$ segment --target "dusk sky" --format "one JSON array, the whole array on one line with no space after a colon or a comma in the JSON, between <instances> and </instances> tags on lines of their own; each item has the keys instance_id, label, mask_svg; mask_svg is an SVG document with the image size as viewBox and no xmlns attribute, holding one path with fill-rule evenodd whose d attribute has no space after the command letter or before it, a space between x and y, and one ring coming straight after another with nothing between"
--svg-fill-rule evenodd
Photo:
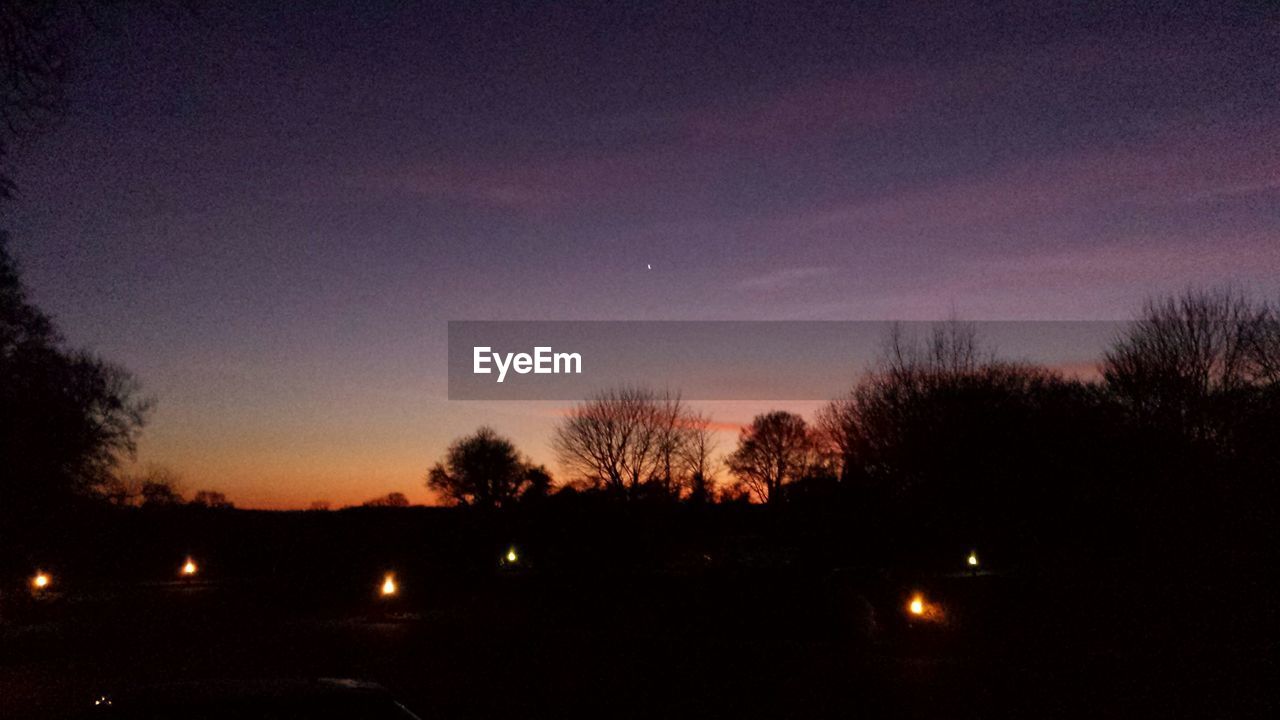
<instances>
[{"instance_id":1,"label":"dusk sky","mask_svg":"<svg viewBox=\"0 0 1280 720\"><path fill-rule=\"evenodd\" d=\"M247 507L304 507L314 499L353 504L393 490L430 503L422 478L452 438L489 423L537 461L553 463L547 442L561 403L447 402L444 342L447 320L713 319L1128 319L1150 294L1227 281L1257 295L1280 298L1280 6L1273 3L1006 3L883 3L597 4L494 2L405 10L397 3L201 3L197 16L135 7L79 51L68 114L59 127L14 147L12 173L20 194L4 211L32 298L56 316L68 339L131 368L158 403L137 458L181 473L186 491L217 488ZM729 428L761 408L741 403L708 408Z\"/></svg>"}]
</instances>

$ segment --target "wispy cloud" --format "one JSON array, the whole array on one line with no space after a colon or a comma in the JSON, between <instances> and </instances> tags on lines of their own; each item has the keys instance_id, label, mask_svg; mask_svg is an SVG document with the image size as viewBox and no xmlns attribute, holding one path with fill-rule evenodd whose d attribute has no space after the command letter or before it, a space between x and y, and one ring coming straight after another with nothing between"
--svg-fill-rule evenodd
<instances>
[{"instance_id":1,"label":"wispy cloud","mask_svg":"<svg viewBox=\"0 0 1280 720\"><path fill-rule=\"evenodd\" d=\"M920 73L899 68L847 78L804 81L777 92L760 94L734 106L706 106L687 113L680 121L688 135L703 142L758 142L772 140L789 143L804 139L824 138L854 129L882 126L901 120L923 101L929 89Z\"/></svg>"},{"instance_id":2,"label":"wispy cloud","mask_svg":"<svg viewBox=\"0 0 1280 720\"><path fill-rule=\"evenodd\" d=\"M829 277L835 274L836 269L831 267L796 267L772 271L746 278L739 282L739 287L746 290L775 291L797 286L807 282Z\"/></svg>"},{"instance_id":3,"label":"wispy cloud","mask_svg":"<svg viewBox=\"0 0 1280 720\"><path fill-rule=\"evenodd\" d=\"M1276 176L1270 179L1217 188L1211 188L1193 193L1186 199L1190 202L1201 202L1248 197L1258 195L1274 194L1280 192L1280 169L1276 169Z\"/></svg>"},{"instance_id":4,"label":"wispy cloud","mask_svg":"<svg viewBox=\"0 0 1280 720\"><path fill-rule=\"evenodd\" d=\"M644 138L636 142L633 130L604 140L603 144L551 157L532 155L492 159L483 152L368 168L349 176L348 184L363 189L524 212L594 207L620 198L632 201L655 194L688 196L722 180L745 158L757 163L788 157L800 145L824 145L849 132L890 125L903 119L921 102L926 91L923 78L901 71L890 71L849 78L806 79L781 88L761 89L731 103L719 98L662 114L647 113L633 118L597 117L583 121L592 128L645 126Z\"/></svg>"}]
</instances>

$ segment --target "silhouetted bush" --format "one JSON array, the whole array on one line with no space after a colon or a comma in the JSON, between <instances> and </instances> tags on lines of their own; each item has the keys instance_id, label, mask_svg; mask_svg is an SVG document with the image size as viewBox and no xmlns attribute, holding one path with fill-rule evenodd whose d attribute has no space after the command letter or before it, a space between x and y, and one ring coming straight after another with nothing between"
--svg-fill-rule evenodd
<instances>
[{"instance_id":1,"label":"silhouetted bush","mask_svg":"<svg viewBox=\"0 0 1280 720\"><path fill-rule=\"evenodd\" d=\"M534 466L522 458L511 441L487 427L482 427L473 434L454 441L448 448L444 462L436 464L428 473L427 486L449 504L490 508L508 507L520 499L544 498L551 490L552 478L544 466Z\"/></svg>"}]
</instances>

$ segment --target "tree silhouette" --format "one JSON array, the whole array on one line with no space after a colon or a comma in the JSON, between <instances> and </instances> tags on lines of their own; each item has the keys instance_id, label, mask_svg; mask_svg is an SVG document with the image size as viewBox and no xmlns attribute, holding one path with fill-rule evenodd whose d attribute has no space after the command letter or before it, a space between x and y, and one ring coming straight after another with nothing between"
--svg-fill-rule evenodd
<instances>
[{"instance_id":1,"label":"tree silhouette","mask_svg":"<svg viewBox=\"0 0 1280 720\"><path fill-rule=\"evenodd\" d=\"M1257 508L1274 506L1276 495L1273 478L1280 474L1280 379L1276 372L1276 352L1280 347L1280 317L1275 306L1255 302L1230 289L1190 290L1179 296L1149 300L1139 317L1107 353L1102 366L1106 387L1124 412L1132 445L1145 460L1142 472L1135 477L1134 493L1144 493L1152 523L1164 522L1164 530L1174 534L1187 526L1192 507L1199 525L1216 512L1233 531L1241 530L1243 519L1257 516Z\"/></svg>"},{"instance_id":2,"label":"tree silhouette","mask_svg":"<svg viewBox=\"0 0 1280 720\"><path fill-rule=\"evenodd\" d=\"M623 499L654 498L675 499L688 492L695 473L701 473L698 482L705 484L709 477L711 445L707 420L690 412L682 404L678 396L636 387L625 387L605 391L574 407L556 429L553 443L562 465L588 487Z\"/></svg>"},{"instance_id":3,"label":"tree silhouette","mask_svg":"<svg viewBox=\"0 0 1280 720\"><path fill-rule=\"evenodd\" d=\"M680 464L684 477L683 483L687 489L687 497L691 502L704 503L713 500L716 494L716 461L714 457L717 445L715 437L711 429L711 421L709 417L699 414L690 414L684 419L679 452Z\"/></svg>"},{"instance_id":4,"label":"tree silhouette","mask_svg":"<svg viewBox=\"0 0 1280 720\"><path fill-rule=\"evenodd\" d=\"M511 441L499 435L490 427L481 427L474 434L454 441L447 450L444 462L436 464L428 473L427 486L441 495L443 499L452 504L493 508L508 506L520 499L526 492L545 496L550 489L550 477L543 467L531 467L522 459Z\"/></svg>"},{"instance_id":5,"label":"tree silhouette","mask_svg":"<svg viewBox=\"0 0 1280 720\"><path fill-rule=\"evenodd\" d=\"M138 384L127 371L85 352L68 350L50 318L29 303L16 266L7 251L7 236L0 232L0 445L0 514L21 509L25 512L64 505L73 498L111 489L113 474L120 457L133 454L136 440L151 404L138 398Z\"/></svg>"},{"instance_id":6,"label":"tree silhouette","mask_svg":"<svg viewBox=\"0 0 1280 720\"><path fill-rule=\"evenodd\" d=\"M0 5L0 149L0 165L4 164L11 142L44 132L60 119L67 107L66 92L68 73L75 57L75 45L86 35L104 28L116 9L124 4L115 0L78 0L71 2L52 0L8 0ZM13 195L15 187L9 176L0 170L0 201ZM152 3L152 9L158 9L162 3Z\"/></svg>"},{"instance_id":7,"label":"tree silhouette","mask_svg":"<svg viewBox=\"0 0 1280 720\"><path fill-rule=\"evenodd\" d=\"M726 460L727 467L759 501L771 504L779 503L783 498L783 486L807 477L818 463L817 446L806 422L798 415L783 411L774 411L754 417L750 426L742 430L737 448Z\"/></svg>"},{"instance_id":8,"label":"tree silhouette","mask_svg":"<svg viewBox=\"0 0 1280 720\"><path fill-rule=\"evenodd\" d=\"M171 507L182 504L184 500L180 488L181 484L179 476L173 471L163 467L151 467L143 476L127 482L137 487L137 499L141 506L145 508Z\"/></svg>"},{"instance_id":9,"label":"tree silhouette","mask_svg":"<svg viewBox=\"0 0 1280 720\"><path fill-rule=\"evenodd\" d=\"M1280 302L1267 304L1259 309L1256 321L1251 328L1250 337L1246 340L1247 351L1252 361L1254 377L1257 382L1272 385L1280 382Z\"/></svg>"},{"instance_id":10,"label":"tree silhouette","mask_svg":"<svg viewBox=\"0 0 1280 720\"><path fill-rule=\"evenodd\" d=\"M411 504L406 496L400 492L392 492L386 495L374 498L363 503L363 507L390 508L400 508L407 507Z\"/></svg>"},{"instance_id":11,"label":"tree silhouette","mask_svg":"<svg viewBox=\"0 0 1280 720\"><path fill-rule=\"evenodd\" d=\"M234 504L228 499L224 493L218 491L202 490L195 493L190 502L192 506L203 507L213 509L229 509L234 508Z\"/></svg>"},{"instance_id":12,"label":"tree silhouette","mask_svg":"<svg viewBox=\"0 0 1280 720\"><path fill-rule=\"evenodd\" d=\"M0 47L0 161L6 156L11 139L41 131L64 109L64 86L67 64L66 22L59 3L35 0L15 0L0 5L0 37L6 38ZM7 176L0 175L0 200L12 194L13 185Z\"/></svg>"},{"instance_id":13,"label":"tree silhouette","mask_svg":"<svg viewBox=\"0 0 1280 720\"><path fill-rule=\"evenodd\" d=\"M1109 388L1140 421L1192 438L1206 441L1220 434L1225 419L1220 398L1276 380L1275 349L1278 345L1275 318L1268 307L1252 303L1238 293L1226 289L1189 291L1181 296L1147 301L1140 317L1105 356L1102 373Z\"/></svg>"},{"instance_id":14,"label":"tree silhouette","mask_svg":"<svg viewBox=\"0 0 1280 720\"><path fill-rule=\"evenodd\" d=\"M546 498L551 494L553 487L553 478L544 465L526 466L526 484L520 499L524 501L536 501Z\"/></svg>"},{"instance_id":15,"label":"tree silhouette","mask_svg":"<svg viewBox=\"0 0 1280 720\"><path fill-rule=\"evenodd\" d=\"M1105 510L1113 496L1113 478L1125 476L1132 460L1119 431L1113 405L1100 387L1070 380L1044 367L1000 360L981 347L971 327L952 322L937 327L923 340L907 338L897 329L890 336L879 366L861 378L849 394L824 409L819 418L825 452L840 459L840 475L847 492L878 507L895 507L921 526L954 538L1003 537L1030 551L1030 540L1056 534L1066 522Z\"/></svg>"}]
</instances>

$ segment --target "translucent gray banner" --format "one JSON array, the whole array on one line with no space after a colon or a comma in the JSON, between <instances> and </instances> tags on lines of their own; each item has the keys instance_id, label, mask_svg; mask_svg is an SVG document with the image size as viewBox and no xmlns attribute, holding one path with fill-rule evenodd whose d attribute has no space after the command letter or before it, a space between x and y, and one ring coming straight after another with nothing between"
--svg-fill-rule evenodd
<instances>
[{"instance_id":1,"label":"translucent gray banner","mask_svg":"<svg viewBox=\"0 0 1280 720\"><path fill-rule=\"evenodd\" d=\"M448 323L448 397L453 400L581 400L607 388L635 385L676 392L688 400L826 400L842 394L881 357L895 326L905 339L925 340L940 323L875 321L452 321ZM980 346L1001 359L1027 361L1060 369L1069 374L1088 377L1123 324L1114 322L1078 321L980 321L962 323L976 332Z\"/></svg>"}]
</instances>

